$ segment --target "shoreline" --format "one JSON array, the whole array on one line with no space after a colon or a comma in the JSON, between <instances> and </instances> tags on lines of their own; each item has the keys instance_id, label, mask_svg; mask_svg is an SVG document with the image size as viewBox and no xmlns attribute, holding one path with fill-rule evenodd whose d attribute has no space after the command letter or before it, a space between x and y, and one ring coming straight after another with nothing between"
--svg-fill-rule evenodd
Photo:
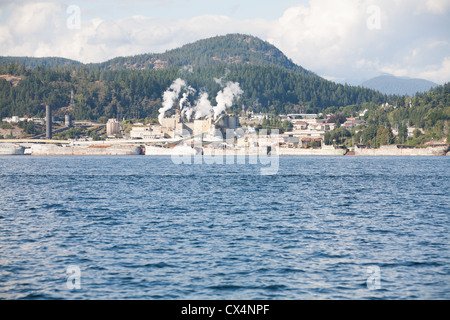
<instances>
[{"instance_id":1,"label":"shoreline","mask_svg":"<svg viewBox=\"0 0 450 320\"><path fill-rule=\"evenodd\" d=\"M0 152L0 157L6 156L11 157L30 156L34 157L51 156L62 156L66 157L73 156L143 156L145 155L127 154L49 154L33 154L35 155L27 154L1 154ZM348 158L351 157L353 158L360 157L368 158L371 157L443 157L450 156L450 152L445 155L387 155L383 154L373 155L358 155L344 156ZM270 154L266 156L292 157L345 157L340 155L319 154L301 155L285 155L287 154L279 155L270 155ZM152 155L146 155L146 157L160 157L181 156L187 156L184 154L168 154L164 155L160 154L156 154ZM244 155L221 155L224 157L242 157L259 156L256 154L248 154ZM196 155L204 157L202 156L208 157L212 156L217 157L217 155Z\"/></svg>"},{"instance_id":2,"label":"shoreline","mask_svg":"<svg viewBox=\"0 0 450 320\"><path fill-rule=\"evenodd\" d=\"M355 146L354 152L344 148L336 148L332 146L324 146L321 148L293 148L266 146L247 148L226 149L202 147L192 148L189 146L177 146L173 148L168 148L145 145L146 146L110 144L77 146L58 146L54 144L35 144L25 147L19 144L5 143L0 142L0 155L48 155L52 156L65 155L92 155L96 156L107 155L135 155L158 156L196 156L200 155L218 157L222 156L226 157L233 156L348 156L352 157L357 156L450 156L450 144L437 144L419 148L401 145L388 145L377 148L369 148L365 146Z\"/></svg>"}]
</instances>

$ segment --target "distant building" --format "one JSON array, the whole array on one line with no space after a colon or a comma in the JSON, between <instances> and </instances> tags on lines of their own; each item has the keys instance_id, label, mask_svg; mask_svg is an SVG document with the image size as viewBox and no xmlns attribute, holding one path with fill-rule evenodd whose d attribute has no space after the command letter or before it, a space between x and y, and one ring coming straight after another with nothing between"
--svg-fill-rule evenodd
<instances>
[{"instance_id":1,"label":"distant building","mask_svg":"<svg viewBox=\"0 0 450 320\"><path fill-rule=\"evenodd\" d=\"M287 117L291 119L315 119L322 115L323 114L288 114Z\"/></svg>"},{"instance_id":2,"label":"distant building","mask_svg":"<svg viewBox=\"0 0 450 320\"><path fill-rule=\"evenodd\" d=\"M121 133L121 123L120 123L115 119L109 119L106 125L107 136L109 137L113 137L116 135Z\"/></svg>"},{"instance_id":3,"label":"distant building","mask_svg":"<svg viewBox=\"0 0 450 320\"><path fill-rule=\"evenodd\" d=\"M319 122L315 123L309 124L309 129L311 130L320 131L324 131L322 132L333 130L330 128L334 128L334 124L330 123L326 123Z\"/></svg>"},{"instance_id":4,"label":"distant building","mask_svg":"<svg viewBox=\"0 0 450 320\"><path fill-rule=\"evenodd\" d=\"M4 122L13 123L17 123L21 121L32 122L36 124L44 124L45 119L43 118L29 118L26 116L20 118L17 116L12 116L14 117L10 117L2 118L3 123Z\"/></svg>"},{"instance_id":5,"label":"distant building","mask_svg":"<svg viewBox=\"0 0 450 320\"><path fill-rule=\"evenodd\" d=\"M144 139L142 140L149 139L158 139L162 137L161 126L133 126L130 132L130 138L133 139Z\"/></svg>"},{"instance_id":6,"label":"distant building","mask_svg":"<svg viewBox=\"0 0 450 320\"><path fill-rule=\"evenodd\" d=\"M301 147L304 148L308 148L313 147L319 148L322 146L322 142L323 142L321 138L302 138L301 141Z\"/></svg>"},{"instance_id":7,"label":"distant building","mask_svg":"<svg viewBox=\"0 0 450 320\"><path fill-rule=\"evenodd\" d=\"M226 135L227 130L235 130L239 128L240 127L239 118L237 117L226 115L222 115L221 117L216 120L214 124L215 128L214 129L220 130L223 135Z\"/></svg>"},{"instance_id":8,"label":"distant building","mask_svg":"<svg viewBox=\"0 0 450 320\"><path fill-rule=\"evenodd\" d=\"M417 129L414 127L407 127L407 136L409 137L413 137L414 135L414 131ZM398 136L399 135L399 131L397 127L396 129L395 127L391 129L394 136ZM422 128L418 128L418 129L422 135L423 134L425 133L423 129Z\"/></svg>"},{"instance_id":9,"label":"distant building","mask_svg":"<svg viewBox=\"0 0 450 320\"><path fill-rule=\"evenodd\" d=\"M292 120L293 128L296 131L304 130L308 129L308 123L302 120Z\"/></svg>"},{"instance_id":10,"label":"distant building","mask_svg":"<svg viewBox=\"0 0 450 320\"><path fill-rule=\"evenodd\" d=\"M368 111L368 109L366 109L361 112L359 114L360 117L364 117L365 115Z\"/></svg>"},{"instance_id":11,"label":"distant building","mask_svg":"<svg viewBox=\"0 0 450 320\"><path fill-rule=\"evenodd\" d=\"M397 108L396 107L391 105L387 102L383 104L381 104L380 108L384 109L385 110L386 110L393 107L393 108Z\"/></svg>"},{"instance_id":12,"label":"distant building","mask_svg":"<svg viewBox=\"0 0 450 320\"><path fill-rule=\"evenodd\" d=\"M30 122L30 121L36 124L44 124L44 119L42 118L32 118L27 120Z\"/></svg>"},{"instance_id":13,"label":"distant building","mask_svg":"<svg viewBox=\"0 0 450 320\"><path fill-rule=\"evenodd\" d=\"M362 124L366 124L366 122L362 120L358 120L354 119L356 120L346 120L348 121L344 122L343 127L350 129L354 127L358 126Z\"/></svg>"},{"instance_id":14,"label":"distant building","mask_svg":"<svg viewBox=\"0 0 450 320\"><path fill-rule=\"evenodd\" d=\"M298 147L300 143L300 137L296 136L295 138L293 135L288 135L290 136L284 136L283 139L283 143L285 146L292 147Z\"/></svg>"},{"instance_id":15,"label":"distant building","mask_svg":"<svg viewBox=\"0 0 450 320\"><path fill-rule=\"evenodd\" d=\"M14 123L18 123L20 120L21 119L17 116L13 116L11 117L3 118L2 120L3 122Z\"/></svg>"},{"instance_id":16,"label":"distant building","mask_svg":"<svg viewBox=\"0 0 450 320\"><path fill-rule=\"evenodd\" d=\"M214 133L212 132L216 130L214 126L213 121L210 117L209 119L199 120L194 120L194 126L193 135L197 137L201 136L202 137L209 134Z\"/></svg>"},{"instance_id":17,"label":"distant building","mask_svg":"<svg viewBox=\"0 0 450 320\"><path fill-rule=\"evenodd\" d=\"M239 120L238 118L233 116L223 115L216 120L210 118L204 119L196 119L191 122L184 122L183 123L178 111L175 115L169 118L163 118L161 122L161 131L163 135L173 138L185 135L192 135L198 138L203 138L210 136L225 135L227 130L230 129L234 130L240 127Z\"/></svg>"},{"instance_id":18,"label":"distant building","mask_svg":"<svg viewBox=\"0 0 450 320\"><path fill-rule=\"evenodd\" d=\"M151 133L151 131L152 131L150 126L133 126L130 132L130 138L133 139L151 139L148 137Z\"/></svg>"},{"instance_id":19,"label":"distant building","mask_svg":"<svg viewBox=\"0 0 450 320\"><path fill-rule=\"evenodd\" d=\"M181 116L179 110L176 110L176 114L169 118L163 118L161 122L161 132L164 137L169 137L173 138L177 136L181 136L187 133L191 135L194 131L194 123L186 123L182 122Z\"/></svg>"},{"instance_id":20,"label":"distant building","mask_svg":"<svg viewBox=\"0 0 450 320\"><path fill-rule=\"evenodd\" d=\"M265 119L263 118L269 119L274 118L274 115L272 114L263 113L261 114L254 114L251 116L251 120L261 121Z\"/></svg>"},{"instance_id":21,"label":"distant building","mask_svg":"<svg viewBox=\"0 0 450 320\"><path fill-rule=\"evenodd\" d=\"M282 143L289 146L295 145L296 140L300 142L299 145L303 145L299 139L321 139L327 131L333 130L335 127L335 123L327 123L325 119L315 119L313 114L306 118L299 118L297 117L304 116L304 114L298 115L288 115L295 118L290 120L293 125L292 131L286 132L281 136L286 139ZM298 138L296 139L289 139L291 138Z\"/></svg>"}]
</instances>

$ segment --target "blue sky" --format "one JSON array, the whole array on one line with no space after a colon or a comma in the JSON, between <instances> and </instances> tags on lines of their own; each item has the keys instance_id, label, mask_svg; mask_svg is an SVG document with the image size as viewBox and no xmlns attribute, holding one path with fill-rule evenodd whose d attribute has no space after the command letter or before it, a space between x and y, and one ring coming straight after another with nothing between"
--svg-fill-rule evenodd
<instances>
[{"instance_id":1,"label":"blue sky","mask_svg":"<svg viewBox=\"0 0 450 320\"><path fill-rule=\"evenodd\" d=\"M254 35L275 45L296 63L330 80L358 84L372 77L382 74L392 74L397 76L427 79L441 84L450 80L450 0L292 0L260 1L152 0L148 1L136 0L123 1L119 0L102 1L72 0L65 1L47 0L26 0L10 1L0 0L0 51L2 55L19 56L60 56L84 62L101 62L115 57L166 51L203 38L231 33L242 33ZM67 11L74 6L79 12Z\"/></svg>"}]
</instances>

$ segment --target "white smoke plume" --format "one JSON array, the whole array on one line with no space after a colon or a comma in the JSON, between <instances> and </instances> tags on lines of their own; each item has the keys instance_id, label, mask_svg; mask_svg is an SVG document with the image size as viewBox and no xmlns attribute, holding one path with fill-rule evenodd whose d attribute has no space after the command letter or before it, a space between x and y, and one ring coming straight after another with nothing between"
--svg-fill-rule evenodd
<instances>
[{"instance_id":1,"label":"white smoke plume","mask_svg":"<svg viewBox=\"0 0 450 320\"><path fill-rule=\"evenodd\" d=\"M183 110L183 107L184 109L186 104L189 108L189 102L188 100L189 94L188 92L184 92L181 99L180 100L179 104L180 110Z\"/></svg>"},{"instance_id":2,"label":"white smoke plume","mask_svg":"<svg viewBox=\"0 0 450 320\"><path fill-rule=\"evenodd\" d=\"M182 104L186 103L189 93L196 91L185 83L186 82L178 77L172 84L169 89L164 92L163 97L163 101L162 105L163 107L159 109L159 116L158 118L160 123L162 123L162 119L164 118L165 112L171 110L183 89L186 89L188 93L183 93L183 97L180 101L180 109Z\"/></svg>"},{"instance_id":3,"label":"white smoke plume","mask_svg":"<svg viewBox=\"0 0 450 320\"><path fill-rule=\"evenodd\" d=\"M214 118L215 121L228 107L231 107L235 98L238 98L244 93L237 82L227 82L225 87L217 94L216 98L217 106L212 106L207 93L205 92L200 93L200 96L196 102L195 106L191 106L189 99L190 94L194 94L196 91L192 87L188 86L184 80L177 78L163 95L163 99L162 108L159 109L159 121L162 125L162 120L165 116L165 112L171 110L178 98L179 100L179 107L181 115L186 117L189 121L193 116L197 119L204 118ZM223 77L219 79L214 80L223 87ZM179 97L182 92L182 98Z\"/></svg>"},{"instance_id":4,"label":"white smoke plume","mask_svg":"<svg viewBox=\"0 0 450 320\"><path fill-rule=\"evenodd\" d=\"M190 103L188 99L189 97L189 92L184 92L181 99L180 98L179 104L179 108L181 112L181 114L184 114L190 107Z\"/></svg>"},{"instance_id":5,"label":"white smoke plume","mask_svg":"<svg viewBox=\"0 0 450 320\"><path fill-rule=\"evenodd\" d=\"M186 108L184 109L182 114L186 116L187 120L190 121L194 112L194 110L191 106L190 108Z\"/></svg>"},{"instance_id":6,"label":"white smoke plume","mask_svg":"<svg viewBox=\"0 0 450 320\"><path fill-rule=\"evenodd\" d=\"M231 70L227 69L225 71L225 75L220 78L214 78L214 81L219 85L222 87L224 86L223 83L224 79L229 75L230 71Z\"/></svg>"},{"instance_id":7,"label":"white smoke plume","mask_svg":"<svg viewBox=\"0 0 450 320\"><path fill-rule=\"evenodd\" d=\"M199 119L203 117L210 118L213 113L213 108L208 98L208 93L204 92L203 92L197 102L195 107L194 108L195 115L195 119Z\"/></svg>"},{"instance_id":8,"label":"white smoke plume","mask_svg":"<svg viewBox=\"0 0 450 320\"><path fill-rule=\"evenodd\" d=\"M189 92L184 92L182 98L180 99L179 106L180 112L182 117L185 116L186 116L187 120L190 121L192 116L193 110L190 103L189 98L190 93L194 93L194 91L187 91Z\"/></svg>"},{"instance_id":9,"label":"white smoke plume","mask_svg":"<svg viewBox=\"0 0 450 320\"><path fill-rule=\"evenodd\" d=\"M180 71L192 73L194 73L193 68L193 66L191 65L185 65Z\"/></svg>"},{"instance_id":10,"label":"white smoke plume","mask_svg":"<svg viewBox=\"0 0 450 320\"><path fill-rule=\"evenodd\" d=\"M214 115L214 120L216 120L219 115L223 112L229 107L231 107L235 98L239 98L243 93L243 91L240 87L238 82L227 82L226 86L223 90L219 91L216 98L217 106L213 107Z\"/></svg>"}]
</instances>

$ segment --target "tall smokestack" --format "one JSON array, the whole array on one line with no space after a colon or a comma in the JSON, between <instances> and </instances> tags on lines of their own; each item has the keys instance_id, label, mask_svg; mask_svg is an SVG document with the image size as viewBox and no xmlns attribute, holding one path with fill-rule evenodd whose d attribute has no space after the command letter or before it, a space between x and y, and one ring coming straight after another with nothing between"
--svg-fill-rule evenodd
<instances>
[{"instance_id":1,"label":"tall smokestack","mask_svg":"<svg viewBox=\"0 0 450 320\"><path fill-rule=\"evenodd\" d=\"M47 139L51 139L52 137L52 117L51 106L47 105L46 106L46 137Z\"/></svg>"}]
</instances>

